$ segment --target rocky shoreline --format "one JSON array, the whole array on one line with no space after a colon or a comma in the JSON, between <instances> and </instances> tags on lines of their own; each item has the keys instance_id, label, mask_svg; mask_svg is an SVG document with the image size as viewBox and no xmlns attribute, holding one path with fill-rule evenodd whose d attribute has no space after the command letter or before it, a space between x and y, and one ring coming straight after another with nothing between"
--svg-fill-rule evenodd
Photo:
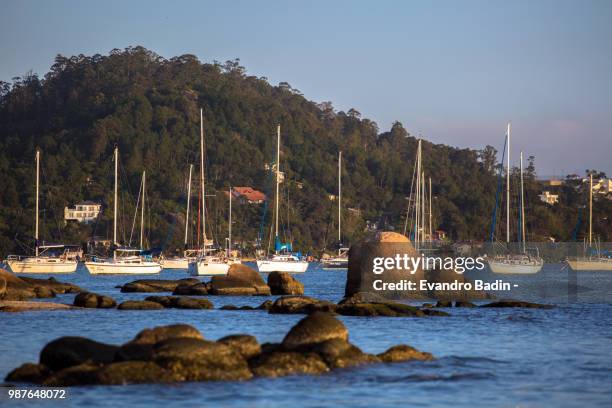
<instances>
[{"instance_id":1,"label":"rocky shoreline","mask_svg":"<svg viewBox=\"0 0 612 408\"><path fill-rule=\"evenodd\" d=\"M247 380L257 377L278 377L300 374L322 374L333 370L367 364L397 362L415 360L425 361L434 359L431 354L419 351L408 345L397 345L377 355L366 353L349 342L349 333L345 326L330 313L314 312L305 317L289 330L281 343L271 343L259 344L254 336L243 334L230 335L215 341L206 340L202 334L192 326L181 324L144 329L132 340L122 345L111 345L80 337L64 337L51 341L41 350L39 363L26 363L8 374L6 381L13 383L31 383L46 386L113 385L152 383L172 383L190 381L226 381Z\"/></svg>"}]
</instances>

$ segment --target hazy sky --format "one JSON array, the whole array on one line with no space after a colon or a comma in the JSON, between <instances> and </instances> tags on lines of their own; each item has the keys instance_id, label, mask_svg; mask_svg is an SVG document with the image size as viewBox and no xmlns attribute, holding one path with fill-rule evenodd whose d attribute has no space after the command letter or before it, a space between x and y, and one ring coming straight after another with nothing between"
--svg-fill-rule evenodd
<instances>
[{"instance_id":1,"label":"hazy sky","mask_svg":"<svg viewBox=\"0 0 612 408\"><path fill-rule=\"evenodd\" d=\"M11 1L2 1L0 16L0 79L8 81L31 70L42 75L47 72L56 54L107 54L111 49L140 44L167 58L190 52L205 61L239 58L250 74L267 77L274 85L285 80L314 101L332 101L338 110L356 109L386 130L397 119L410 131L434 142L478 149L489 143L501 150L506 121L512 120L513 132L512 154L517 161L519 149L535 156L539 174L565 174L595 167L612 175L612 130L609 122L612 115L612 1L515 0L511 1L172 1Z\"/></svg>"}]
</instances>

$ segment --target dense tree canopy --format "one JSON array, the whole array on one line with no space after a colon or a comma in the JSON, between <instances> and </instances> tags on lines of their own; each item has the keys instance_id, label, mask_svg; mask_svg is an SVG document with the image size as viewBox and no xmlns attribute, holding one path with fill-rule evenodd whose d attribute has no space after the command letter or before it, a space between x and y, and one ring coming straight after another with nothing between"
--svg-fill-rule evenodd
<instances>
[{"instance_id":1,"label":"dense tree canopy","mask_svg":"<svg viewBox=\"0 0 612 408\"><path fill-rule=\"evenodd\" d=\"M347 241L356 239L364 230L366 221L378 221L386 228L403 229L408 195L410 191L417 140L397 121L389 131L380 133L377 125L354 109L337 112L331 102L313 103L285 82L273 87L266 79L249 75L239 61L201 63L193 54L165 59L141 47L133 47L103 55L66 57L58 55L49 72L42 79L32 73L0 86L0 255L19 250L14 239L26 241L32 236L34 213L34 159L36 148L42 151L42 234L44 239L83 242L93 235L107 237L111 234L112 182L112 150L116 144L120 148L121 188L121 241L128 242L141 172L147 169L148 203L147 230L150 244L172 251L182 247L188 166L199 161L199 109L203 107L206 144L206 170L209 229L221 244L226 236L227 197L223 193L230 186L252 186L272 196L271 173L266 170L274 161L276 124L282 125L281 168L287 176L283 188L283 225L288 225L298 248L308 252L333 244L336 215L328 195L337 193L337 152L342 149L344 159L343 200L347 209L344 213ZM445 230L454 239L488 239L497 183L496 150L489 146L480 151L423 143L424 170L433 182L435 227ZM563 186L560 205L551 208L538 201L539 187L533 165L528 172L527 205L535 238L570 239L585 195L578 186ZM253 242L266 228L261 228L264 206L235 203L234 236L238 241ZM63 223L63 208L82 200L100 201L105 208L102 218L92 226ZM604 240L610 228L610 200L599 200L596 230ZM501 141L501 137L493 136L492 141ZM585 233L582 225L578 238ZM267 223L271 212L265 211Z\"/></svg>"}]
</instances>

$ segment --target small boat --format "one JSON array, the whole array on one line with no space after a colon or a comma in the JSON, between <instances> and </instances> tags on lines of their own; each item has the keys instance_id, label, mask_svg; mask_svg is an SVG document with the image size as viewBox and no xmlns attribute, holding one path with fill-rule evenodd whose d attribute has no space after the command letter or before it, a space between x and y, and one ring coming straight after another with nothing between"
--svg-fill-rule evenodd
<instances>
[{"instance_id":1,"label":"small boat","mask_svg":"<svg viewBox=\"0 0 612 408\"><path fill-rule=\"evenodd\" d=\"M524 199L523 160L523 154L521 151L520 156L520 200L519 227L520 225L519 239L521 246L521 252L517 254L509 253L510 254L497 255L487 260L490 269L493 273L504 274L536 274L541 270L544 264L543 260L538 254L534 255L528 254L526 248L526 237L525 222ZM507 163L506 170L507 174L506 189L506 203L507 213L506 242L510 244L510 144L510 123L507 124L506 145Z\"/></svg>"},{"instance_id":2,"label":"small boat","mask_svg":"<svg viewBox=\"0 0 612 408\"><path fill-rule=\"evenodd\" d=\"M610 257L603 256L601 252L598 250L592 252L589 256L577 257L567 259L566 262L571 269L575 271L596 271L601 272L608 271L612 271L612 258ZM592 220L593 198L593 175L590 173L589 202L589 233L588 240L589 248L592 248L592 234Z\"/></svg>"},{"instance_id":3,"label":"small boat","mask_svg":"<svg viewBox=\"0 0 612 408\"><path fill-rule=\"evenodd\" d=\"M35 237L35 256L30 256L8 255L6 263L13 273L75 273L78 265L77 258L72 250L73 246L67 246L62 244L52 245L39 245L39 213L40 169L40 151L36 150L36 192Z\"/></svg>"},{"instance_id":4,"label":"small boat","mask_svg":"<svg viewBox=\"0 0 612 408\"><path fill-rule=\"evenodd\" d=\"M89 260L84 263L89 273L93 275L100 274L156 274L161 272L162 268L161 264L154 261L150 255L146 254L142 249L126 248L117 247L117 218L118 196L118 162L119 156L118 147L115 147L114 152L115 171L114 182L113 242L114 249L112 257L106 258L101 258L94 256ZM141 219L141 247L143 243L144 229L144 210L145 206L143 201ZM143 186L142 192L144 198L144 173L143 176Z\"/></svg>"},{"instance_id":5,"label":"small boat","mask_svg":"<svg viewBox=\"0 0 612 408\"><path fill-rule=\"evenodd\" d=\"M101 258L93 257L92 260L85 262L85 266L91 275L101 274L124 274L128 275L137 274L157 274L161 272L162 267L159 263L149 259L143 255L141 249L129 248L116 248L113 252L113 258Z\"/></svg>"},{"instance_id":6,"label":"small boat","mask_svg":"<svg viewBox=\"0 0 612 408\"><path fill-rule=\"evenodd\" d=\"M341 180L342 174L341 169L342 157L342 153L340 150L338 161L338 244L339 246L337 255L322 259L321 263L324 269L348 269L348 254L349 248L342 247L341 222L341 215L342 211L341 200L342 195L341 184Z\"/></svg>"},{"instance_id":7,"label":"small boat","mask_svg":"<svg viewBox=\"0 0 612 408\"><path fill-rule=\"evenodd\" d=\"M275 252L257 260L257 265L259 272L274 272L303 273L307 270L309 263L302 259L301 255L292 253L292 243L281 243L279 235L279 202L280 196L279 192L280 180L280 124L277 127L277 149L275 169L276 177L275 212Z\"/></svg>"},{"instance_id":8,"label":"small boat","mask_svg":"<svg viewBox=\"0 0 612 408\"><path fill-rule=\"evenodd\" d=\"M543 260L539 257L535 257L525 254L510 254L506 255L498 255L487 261L492 272L500 274L534 274L539 272L543 266Z\"/></svg>"},{"instance_id":9,"label":"small boat","mask_svg":"<svg viewBox=\"0 0 612 408\"><path fill-rule=\"evenodd\" d=\"M272 272L305 273L308 267L308 262L301 260L301 258L293 254L273 254L266 258L257 260L257 265L259 272L267 273Z\"/></svg>"}]
</instances>

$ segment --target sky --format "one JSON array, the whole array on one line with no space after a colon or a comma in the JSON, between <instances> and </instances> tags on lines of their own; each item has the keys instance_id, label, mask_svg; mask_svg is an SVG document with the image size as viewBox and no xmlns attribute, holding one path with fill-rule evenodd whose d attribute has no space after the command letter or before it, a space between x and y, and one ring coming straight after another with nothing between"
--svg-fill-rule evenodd
<instances>
[{"instance_id":1,"label":"sky","mask_svg":"<svg viewBox=\"0 0 612 408\"><path fill-rule=\"evenodd\" d=\"M539 176L561 176L594 168L612 175L612 132L609 122L612 116L612 0L525 0L347 1L335 0L237 1L55 1L3 0L0 16L0 80L9 81L32 70L42 76L48 71L56 55L107 54L112 49L141 45L167 58L189 53L206 62L239 58L249 74L266 77L273 85L285 81L315 102L332 101L337 110L355 109L378 124L381 131L388 130L394 121L401 121L410 133L434 142L479 149L488 144L502 150L507 121L512 123L511 160L518 165L519 151L535 156Z\"/></svg>"}]
</instances>

